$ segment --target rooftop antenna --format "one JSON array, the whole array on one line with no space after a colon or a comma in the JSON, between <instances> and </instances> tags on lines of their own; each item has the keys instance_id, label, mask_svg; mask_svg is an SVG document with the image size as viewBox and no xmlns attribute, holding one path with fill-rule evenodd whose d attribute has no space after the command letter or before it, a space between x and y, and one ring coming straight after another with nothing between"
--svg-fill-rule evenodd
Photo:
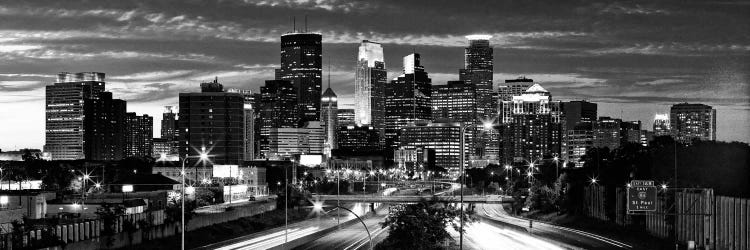
<instances>
[{"instance_id":1,"label":"rooftop antenna","mask_svg":"<svg viewBox=\"0 0 750 250\"><path fill-rule=\"evenodd\" d=\"M305 25L305 33L309 32L308 31L307 24L307 15L305 15L304 23Z\"/></svg>"},{"instance_id":2,"label":"rooftop antenna","mask_svg":"<svg viewBox=\"0 0 750 250\"><path fill-rule=\"evenodd\" d=\"M330 84L331 78L330 73L331 75L331 67L330 58L328 61L328 87L330 90Z\"/></svg>"},{"instance_id":3,"label":"rooftop antenna","mask_svg":"<svg viewBox=\"0 0 750 250\"><path fill-rule=\"evenodd\" d=\"M296 16L293 16L293 33L296 33Z\"/></svg>"}]
</instances>

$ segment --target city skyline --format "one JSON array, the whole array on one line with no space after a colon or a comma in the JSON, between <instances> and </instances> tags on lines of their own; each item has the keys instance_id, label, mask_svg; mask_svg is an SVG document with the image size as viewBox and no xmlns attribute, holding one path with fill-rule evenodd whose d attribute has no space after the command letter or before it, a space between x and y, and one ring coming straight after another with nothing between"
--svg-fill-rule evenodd
<instances>
[{"instance_id":1,"label":"city skyline","mask_svg":"<svg viewBox=\"0 0 750 250\"><path fill-rule=\"evenodd\" d=\"M479 18L468 16L480 7L488 8L497 6L459 6L453 10L450 3L420 6L425 15L410 15L410 3L342 3L332 1L319 4L282 3L278 5L215 3L202 7L178 5L175 9L155 3L100 3L84 5L77 3L5 3L0 5L0 17L7 19L0 26L0 92L0 115L14 122L5 124L0 132L0 149L42 148L44 141L44 87L52 84L57 73L91 71L107 73L107 91L128 102L128 111L154 116L154 126L159 126L164 105L177 106L179 92L199 92L199 83L217 77L226 87L258 90L264 81L274 79L274 69L279 67L277 54L281 35L292 30L292 16L297 16L297 28L323 34L323 60L331 62L332 89L338 94L341 108L352 108L357 48L362 39L383 43L389 80L400 75L401 58L414 51L420 54L434 86L459 78L457 71L463 67L463 50L469 44L463 36L478 33L493 35L491 42L494 51L494 86L500 86L504 80L525 76L544 86L559 100L586 100L599 103L599 115L642 121L644 128L650 128L655 114L668 112L671 105L683 102L708 104L717 109L717 140L750 142L750 132L744 124L750 120L750 100L747 80L750 45L746 44L747 17L741 15L748 5L737 2L672 5L656 3L600 3L582 4L575 10L587 18L578 18L563 9L544 18L543 7L519 6L519 13L506 13L511 5ZM447 20L431 18L443 14L463 20L450 26ZM398 18L381 22L364 18L378 15ZM404 17L409 16L428 23L411 22L396 26ZM549 17L566 24L561 26L539 23ZM528 21L528 27L510 21L515 19ZM353 19L347 25L336 18ZM695 15L697 20L688 20L686 13ZM663 23L654 25L637 18ZM600 21L595 24L583 23L589 19ZM300 21L307 14L308 24ZM269 12L255 16L247 13ZM443 24L436 28L428 22ZM700 22L711 17L712 23ZM160 129L154 128L156 138Z\"/></svg>"}]
</instances>

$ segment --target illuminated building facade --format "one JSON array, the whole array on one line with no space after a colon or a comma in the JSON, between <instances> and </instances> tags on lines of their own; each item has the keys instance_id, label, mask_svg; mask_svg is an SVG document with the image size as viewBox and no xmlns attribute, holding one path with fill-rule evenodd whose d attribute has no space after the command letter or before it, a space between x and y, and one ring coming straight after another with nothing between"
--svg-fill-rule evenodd
<instances>
[{"instance_id":1,"label":"illuminated building facade","mask_svg":"<svg viewBox=\"0 0 750 250\"><path fill-rule=\"evenodd\" d=\"M549 158L560 155L562 134L562 114L559 101L552 101L550 93L538 84L534 84L521 95L513 97L511 101L503 101L500 110L499 128L501 136L500 147L500 162L505 164L513 162L532 161L544 158Z\"/></svg>"},{"instance_id":2,"label":"illuminated building facade","mask_svg":"<svg viewBox=\"0 0 750 250\"><path fill-rule=\"evenodd\" d=\"M435 166L447 169L449 176L456 177L459 173L461 147L460 146L460 123L447 121L427 122L419 122L402 128L400 142L400 149L410 150L425 149L430 149L434 150ZM465 156L468 161L468 156Z\"/></svg>"},{"instance_id":3,"label":"illuminated building facade","mask_svg":"<svg viewBox=\"0 0 750 250\"><path fill-rule=\"evenodd\" d=\"M654 118L653 125L653 130L654 136L670 136L671 134L671 130L669 114L656 114Z\"/></svg>"},{"instance_id":4,"label":"illuminated building facade","mask_svg":"<svg viewBox=\"0 0 750 250\"><path fill-rule=\"evenodd\" d=\"M125 157L141 157L150 156L153 152L153 117L149 116L145 114L140 116L136 115L136 113L130 112L125 115L126 126L125 147Z\"/></svg>"},{"instance_id":5,"label":"illuminated building facade","mask_svg":"<svg viewBox=\"0 0 750 250\"><path fill-rule=\"evenodd\" d=\"M329 86L323 94L321 102L322 107L321 110L321 120L325 135L324 146L323 150L325 155L330 157L332 150L337 148L338 119L337 114L338 113L337 96Z\"/></svg>"},{"instance_id":6,"label":"illuminated building facade","mask_svg":"<svg viewBox=\"0 0 750 250\"><path fill-rule=\"evenodd\" d=\"M242 164L244 157L245 133L244 104L244 98L242 94L224 92L221 84L216 79L212 82L201 83L201 93L179 93L179 109L180 119L178 120L181 139L179 149L180 155L190 157L191 165L195 163L204 147L209 156L209 160L215 164L232 164L237 165Z\"/></svg>"},{"instance_id":7,"label":"illuminated building facade","mask_svg":"<svg viewBox=\"0 0 750 250\"><path fill-rule=\"evenodd\" d=\"M84 111L85 99L95 99L99 98L99 94L105 90L104 73L93 72L73 73L62 72L57 75L56 82L45 87L45 141L44 152L49 153L52 160L76 160L85 158L84 149Z\"/></svg>"},{"instance_id":8,"label":"illuminated building facade","mask_svg":"<svg viewBox=\"0 0 750 250\"><path fill-rule=\"evenodd\" d=\"M387 72L385 66L382 46L378 43L365 40L359 45L358 57L355 75L355 124L360 126L363 125L369 125L378 126L383 124L384 108L385 86L387 82Z\"/></svg>"},{"instance_id":9,"label":"illuminated building facade","mask_svg":"<svg viewBox=\"0 0 750 250\"><path fill-rule=\"evenodd\" d=\"M276 72L276 80L287 80L292 83L296 92L298 114L301 124L307 121L317 121L320 116L320 106L322 87L322 35L315 33L295 33L282 34L281 39L281 67Z\"/></svg>"},{"instance_id":10,"label":"illuminated building facade","mask_svg":"<svg viewBox=\"0 0 750 250\"><path fill-rule=\"evenodd\" d=\"M469 47L465 48L464 59L464 69L459 70L459 80L463 81L467 84L475 87L476 91L477 114L479 119L486 119L495 115L494 102L492 99L493 79L493 49L490 45L489 40L493 37L489 35L470 35L465 37L469 40Z\"/></svg>"},{"instance_id":11,"label":"illuminated building facade","mask_svg":"<svg viewBox=\"0 0 750 250\"><path fill-rule=\"evenodd\" d=\"M672 106L670 110L670 122L672 134L677 141L684 143L690 143L694 140L716 141L716 110L710 106L703 104L680 103Z\"/></svg>"},{"instance_id":12,"label":"illuminated building facade","mask_svg":"<svg viewBox=\"0 0 750 250\"><path fill-rule=\"evenodd\" d=\"M386 90L385 111L385 147L396 148L399 146L399 134L402 128L413 124L417 121L432 119L431 88L432 90L431 81L420 62L420 55L415 53L404 57L403 74L395 78L387 85Z\"/></svg>"}]
</instances>

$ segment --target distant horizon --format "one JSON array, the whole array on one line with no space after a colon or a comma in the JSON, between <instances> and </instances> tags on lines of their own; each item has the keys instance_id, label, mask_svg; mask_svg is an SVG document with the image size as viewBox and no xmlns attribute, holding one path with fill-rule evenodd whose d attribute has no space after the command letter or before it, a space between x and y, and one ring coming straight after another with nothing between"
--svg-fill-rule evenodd
<instances>
[{"instance_id":1,"label":"distant horizon","mask_svg":"<svg viewBox=\"0 0 750 250\"><path fill-rule=\"evenodd\" d=\"M280 35L292 30L292 17L297 16L297 27L303 27L302 17L307 16L307 30L323 34L323 91L326 87L329 65L331 70L331 86L338 96L340 106L353 104L355 67L359 42L367 40L383 44L388 80L400 74L402 57L414 51L421 54L422 64L436 86L458 78L458 70L463 67L464 48L469 45L465 35L478 34L492 35L490 43L494 50L494 86L504 85L504 80L525 76L544 86L557 101L584 100L598 103L598 116L608 116L629 121L638 120L650 131L655 113L668 113L671 105L684 102L708 104L717 110L717 140L750 143L750 43L747 39L750 32L750 5L742 1L705 2L663 1L547 2L523 3L512 1L473 1L281 2L238 2L216 1L165 3L150 1L48 1L0 3L0 89L0 116L5 122L0 127L0 149L42 148L44 143L44 86L51 84L58 72L104 72L108 91L116 98L128 101L128 111L154 116L154 137L159 137L161 114L165 106L177 106L179 92L198 92L200 82L217 79L227 88L244 88L257 92L263 81L274 78L274 69L279 67Z\"/></svg>"}]
</instances>

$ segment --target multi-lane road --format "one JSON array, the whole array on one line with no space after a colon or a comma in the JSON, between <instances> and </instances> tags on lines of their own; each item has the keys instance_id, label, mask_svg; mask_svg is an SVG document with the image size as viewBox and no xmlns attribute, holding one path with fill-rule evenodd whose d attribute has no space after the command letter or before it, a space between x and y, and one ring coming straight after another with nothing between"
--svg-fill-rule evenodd
<instances>
[{"instance_id":1,"label":"multi-lane road","mask_svg":"<svg viewBox=\"0 0 750 250\"><path fill-rule=\"evenodd\" d=\"M340 229L316 240L307 243L294 249L306 250L311 249L340 249L344 250L365 249L369 249L369 238L367 232L361 223L355 223ZM380 223L384 221L386 214L382 212L376 215L373 215L366 219L364 221L373 239L373 245L383 240L388 234L388 228L383 228Z\"/></svg>"},{"instance_id":2,"label":"multi-lane road","mask_svg":"<svg viewBox=\"0 0 750 250\"><path fill-rule=\"evenodd\" d=\"M508 230L514 228L516 232L527 229L528 233L522 233L525 235L532 235L539 239L544 239L564 248L571 249L634 249L634 246L608 237L597 234L575 229L534 221L531 224L531 228L529 228L529 220L513 217L507 214L501 205L489 204L480 204L475 208L478 216L492 220L487 222L500 222L500 225L509 225Z\"/></svg>"},{"instance_id":3,"label":"multi-lane road","mask_svg":"<svg viewBox=\"0 0 750 250\"><path fill-rule=\"evenodd\" d=\"M290 242L319 233L322 231L338 226L339 221L335 218L336 212L330 212L319 217L313 218L295 223L289 224L287 229L283 226L248 235L242 236L232 239L208 245L198 248L199 249L236 250L264 249L275 248L286 248ZM364 203L357 203L346 206L360 216L365 214L369 210L369 205ZM355 216L342 211L340 221L342 223L352 220L356 220ZM365 230L361 228L361 224L356 224L360 226L360 230Z\"/></svg>"}]
</instances>

